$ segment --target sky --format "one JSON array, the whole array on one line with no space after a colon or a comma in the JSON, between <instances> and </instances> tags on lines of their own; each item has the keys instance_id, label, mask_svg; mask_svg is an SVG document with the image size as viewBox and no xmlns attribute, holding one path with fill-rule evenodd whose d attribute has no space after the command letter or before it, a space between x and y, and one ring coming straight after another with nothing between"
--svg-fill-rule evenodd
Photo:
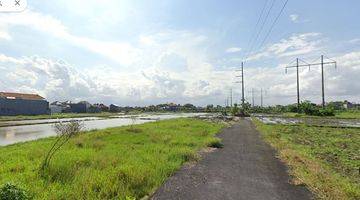
<instances>
[{"instance_id":1,"label":"sky","mask_svg":"<svg viewBox=\"0 0 360 200\"><path fill-rule=\"evenodd\" d=\"M325 61L333 60L337 61L337 69L332 64L324 67L326 101L346 100L360 102L360 15L360 0L337 1L333 0L301 1L289 0L272 29L271 28L286 0L222 0L154 0L150 1L126 0L59 0L55 1L41 0L28 0L26 11L14 13L0 13L0 91L31 93L38 93L50 101L65 100L77 101L86 100L92 103L99 103L138 106L171 102L180 103L191 103L195 105L219 104L223 105L232 88L234 102L240 102L241 87L236 77L242 61L245 61L244 68L245 96L247 101L252 102L250 90L254 90L255 105L260 105L260 90L263 89L264 105L290 104L296 102L296 72L293 68L286 73L284 68L298 58L307 63L320 61L320 56L325 54ZM318 66L300 69L300 100L310 100L316 103L321 103L321 74Z\"/></svg>"}]
</instances>

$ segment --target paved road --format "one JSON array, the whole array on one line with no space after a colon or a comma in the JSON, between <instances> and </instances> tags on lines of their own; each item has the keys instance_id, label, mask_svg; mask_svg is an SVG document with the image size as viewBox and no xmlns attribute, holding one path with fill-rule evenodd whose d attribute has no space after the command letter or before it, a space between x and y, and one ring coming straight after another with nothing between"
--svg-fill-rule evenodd
<instances>
[{"instance_id":1,"label":"paved road","mask_svg":"<svg viewBox=\"0 0 360 200\"><path fill-rule=\"evenodd\" d=\"M286 199L297 200L302 200L311 199L312 195L306 188L289 184L290 177L287 173L287 167L275 157L275 151L261 139L259 134L250 120L244 119L237 124L224 130L219 136L223 139L224 148L216 150L215 152L206 154L201 161L192 167L184 167L168 180L152 197L153 200L168 200L172 199L191 200L226 200L224 199L249 200L253 199L260 200L282 200Z\"/></svg>"}]
</instances>

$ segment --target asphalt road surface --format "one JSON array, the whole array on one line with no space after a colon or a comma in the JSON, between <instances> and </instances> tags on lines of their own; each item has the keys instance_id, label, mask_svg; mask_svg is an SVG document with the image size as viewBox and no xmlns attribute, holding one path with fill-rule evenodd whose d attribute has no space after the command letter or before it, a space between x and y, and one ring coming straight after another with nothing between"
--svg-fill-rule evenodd
<instances>
[{"instance_id":1,"label":"asphalt road surface","mask_svg":"<svg viewBox=\"0 0 360 200\"><path fill-rule=\"evenodd\" d=\"M297 186L290 184L290 178L287 172L287 167L279 160L275 156L276 151L263 141L250 120L246 119L242 119L238 124L226 129L217 136L223 139L224 148L205 154L201 161L191 167L185 166L166 181L164 185L158 189L152 197L153 200L168 200L172 199L191 200L224 200L228 199L245 200L250 200L254 199L259 200L282 200L286 199L297 200L303 200L312 199L312 195L304 186Z\"/></svg>"}]
</instances>

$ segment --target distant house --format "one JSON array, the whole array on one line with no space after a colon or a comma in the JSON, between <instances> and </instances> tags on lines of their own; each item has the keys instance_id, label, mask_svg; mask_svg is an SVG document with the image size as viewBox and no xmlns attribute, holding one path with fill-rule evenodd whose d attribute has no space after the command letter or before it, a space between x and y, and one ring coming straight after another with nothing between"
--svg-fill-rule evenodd
<instances>
[{"instance_id":1,"label":"distant house","mask_svg":"<svg viewBox=\"0 0 360 200\"><path fill-rule=\"evenodd\" d=\"M120 112L121 111L121 107L117 106L119 105L111 104L109 107L109 111L112 112Z\"/></svg>"},{"instance_id":2,"label":"distant house","mask_svg":"<svg viewBox=\"0 0 360 200\"><path fill-rule=\"evenodd\" d=\"M98 112L109 112L109 107L101 103L97 103L92 106L95 107L100 111Z\"/></svg>"},{"instance_id":3,"label":"distant house","mask_svg":"<svg viewBox=\"0 0 360 200\"><path fill-rule=\"evenodd\" d=\"M59 102L61 101L56 101L52 103L51 103L49 107L50 107L51 114L60 113L67 113L71 112L71 106L70 108L71 101Z\"/></svg>"},{"instance_id":4,"label":"distant house","mask_svg":"<svg viewBox=\"0 0 360 200\"><path fill-rule=\"evenodd\" d=\"M350 109L354 107L354 104L346 100L345 100L343 104L343 107L346 109Z\"/></svg>"},{"instance_id":5,"label":"distant house","mask_svg":"<svg viewBox=\"0 0 360 200\"><path fill-rule=\"evenodd\" d=\"M71 110L71 112L76 113L86 113L90 111L91 104L89 102L85 101L81 101L81 102L74 104L70 104Z\"/></svg>"},{"instance_id":6,"label":"distant house","mask_svg":"<svg viewBox=\"0 0 360 200\"><path fill-rule=\"evenodd\" d=\"M50 106L49 106L51 114L62 113L62 109L63 107L62 106L50 104Z\"/></svg>"},{"instance_id":7,"label":"distant house","mask_svg":"<svg viewBox=\"0 0 360 200\"><path fill-rule=\"evenodd\" d=\"M8 116L15 115L34 115L49 114L50 112L49 107L49 103L42 97L37 94L28 94L18 93L0 92L0 115L4 115Z\"/></svg>"}]
</instances>

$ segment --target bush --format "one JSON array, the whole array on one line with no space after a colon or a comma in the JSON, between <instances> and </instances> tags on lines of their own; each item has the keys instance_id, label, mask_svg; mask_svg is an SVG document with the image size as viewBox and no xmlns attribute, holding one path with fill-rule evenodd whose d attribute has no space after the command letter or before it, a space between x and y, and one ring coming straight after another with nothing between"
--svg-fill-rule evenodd
<instances>
[{"instance_id":1,"label":"bush","mask_svg":"<svg viewBox=\"0 0 360 200\"><path fill-rule=\"evenodd\" d=\"M29 195L26 192L26 191L20 188L15 185L10 183L6 183L5 185L0 188L0 200L26 200L30 199Z\"/></svg>"},{"instance_id":2,"label":"bush","mask_svg":"<svg viewBox=\"0 0 360 200\"><path fill-rule=\"evenodd\" d=\"M300 111L306 114L306 115L319 116L333 116L335 115L334 111L331 107L321 108L315 104L314 104L309 101L305 101L300 104Z\"/></svg>"},{"instance_id":3,"label":"bush","mask_svg":"<svg viewBox=\"0 0 360 200\"><path fill-rule=\"evenodd\" d=\"M306 114L307 115L309 115L320 116L320 112L318 107L314 104L309 101L305 101L300 104L300 111Z\"/></svg>"},{"instance_id":4,"label":"bush","mask_svg":"<svg viewBox=\"0 0 360 200\"><path fill-rule=\"evenodd\" d=\"M321 116L335 116L335 113L333 109L331 108L323 108L319 110L320 117Z\"/></svg>"}]
</instances>

